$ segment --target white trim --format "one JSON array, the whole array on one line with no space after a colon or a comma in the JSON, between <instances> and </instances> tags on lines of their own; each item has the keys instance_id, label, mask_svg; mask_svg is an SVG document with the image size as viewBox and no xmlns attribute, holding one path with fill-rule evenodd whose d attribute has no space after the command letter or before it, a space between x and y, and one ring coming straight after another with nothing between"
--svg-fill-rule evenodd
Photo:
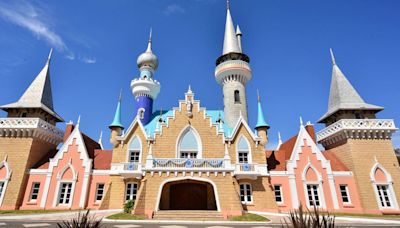
<instances>
[{"instance_id":1,"label":"white trim","mask_svg":"<svg viewBox=\"0 0 400 228\"><path fill-rule=\"evenodd\" d=\"M197 158L202 158L202 141L200 135L195 128L194 128L190 125L186 125L181 131L178 135L176 142L176 158L180 158L181 149L180 148L181 142L184 136L190 131L192 131L196 139L198 145Z\"/></svg>"},{"instance_id":2,"label":"white trim","mask_svg":"<svg viewBox=\"0 0 400 228\"><path fill-rule=\"evenodd\" d=\"M134 186L135 184L136 186L136 193L134 194L134 198L132 197L131 196L129 200L136 200L137 195L139 188L139 184L138 182L134 182L133 181L125 183L124 196L124 202L128 201L127 199L126 201L127 193L127 188L128 184L130 184ZM135 189L134 187L133 189Z\"/></svg>"},{"instance_id":3,"label":"white trim","mask_svg":"<svg viewBox=\"0 0 400 228\"><path fill-rule=\"evenodd\" d=\"M58 181L55 194L55 199L53 203L53 207L60 206L66 206L69 208L73 207L72 206L74 193L75 187L75 182L77 181L65 180L63 181ZM69 202L68 204L60 204L59 201L61 193L61 189L60 188L61 184L65 184L63 183L71 184L71 190Z\"/></svg>"},{"instance_id":4,"label":"white trim","mask_svg":"<svg viewBox=\"0 0 400 228\"><path fill-rule=\"evenodd\" d=\"M247 159L248 159L247 163L250 164L252 164L252 152L250 144L247 138L242 134L238 137L238 139L236 143L236 163L239 164L244 164L239 162L239 152L245 152L242 150L243 151L239 151L239 149L238 147L241 140L244 139L247 145L248 151L247 149L248 155Z\"/></svg>"},{"instance_id":5,"label":"white trim","mask_svg":"<svg viewBox=\"0 0 400 228\"><path fill-rule=\"evenodd\" d=\"M48 170L49 169L31 169L27 172L30 174L43 174L41 175L47 174Z\"/></svg>"},{"instance_id":6,"label":"white trim","mask_svg":"<svg viewBox=\"0 0 400 228\"><path fill-rule=\"evenodd\" d=\"M399 209L399 205L393 187L393 180L389 172L377 161L375 161L375 163L372 168L370 172L370 178L374 189L376 200L377 203L380 210L383 210L388 208L391 209ZM377 185L386 185L388 186L387 193L388 194L391 205L391 207L382 207L381 204L379 194L377 187ZM375 173L377 169L380 169L384 174L386 178L386 182L377 182L375 178Z\"/></svg>"},{"instance_id":7,"label":"white trim","mask_svg":"<svg viewBox=\"0 0 400 228\"><path fill-rule=\"evenodd\" d=\"M103 200L106 186L104 182L98 182L97 184L96 182L95 197L94 201L95 203L99 203ZM103 192L101 196L101 200L97 200L98 196L99 185L103 185Z\"/></svg>"},{"instance_id":8,"label":"white trim","mask_svg":"<svg viewBox=\"0 0 400 228\"><path fill-rule=\"evenodd\" d=\"M299 197L297 193L297 189L296 178L294 174L290 174L292 175L289 175L289 183L291 196L292 202L292 207L294 208L298 208L299 206L299 201L298 197Z\"/></svg>"},{"instance_id":9,"label":"white trim","mask_svg":"<svg viewBox=\"0 0 400 228\"><path fill-rule=\"evenodd\" d=\"M0 206L2 206L3 201L8 184L9 181L12 173L12 170L11 170L7 161L7 155L2 162L0 164L0 169L4 167L5 167L6 171L6 175L4 179L0 180L0 181L4 182L3 188L2 192L0 196Z\"/></svg>"},{"instance_id":10,"label":"white trim","mask_svg":"<svg viewBox=\"0 0 400 228\"><path fill-rule=\"evenodd\" d=\"M248 124L243 118L242 116L239 116L239 118L232 132L229 137L226 137L226 140L231 141L233 140L238 132L240 126L242 123L250 135L252 137L253 141L258 142L261 140L261 137L258 136L254 134L254 133L251 129Z\"/></svg>"},{"instance_id":11,"label":"white trim","mask_svg":"<svg viewBox=\"0 0 400 228\"><path fill-rule=\"evenodd\" d=\"M352 203L352 201L349 192L350 194L349 189L349 188L348 184L339 184L339 188L341 197L341 200L344 205L351 205ZM348 202L344 202L343 200L343 196L342 191L340 188L341 186L345 186L345 189L348 200Z\"/></svg>"},{"instance_id":12,"label":"white trim","mask_svg":"<svg viewBox=\"0 0 400 228\"><path fill-rule=\"evenodd\" d=\"M275 200L277 204L282 205L284 204L283 187L282 184L275 184L273 185L274 189L274 192ZM279 189L281 200L280 202L276 201L275 186L279 186Z\"/></svg>"},{"instance_id":13,"label":"white trim","mask_svg":"<svg viewBox=\"0 0 400 228\"><path fill-rule=\"evenodd\" d=\"M239 196L241 203L246 205L253 204L254 201L253 196L253 189L252 185L248 182L240 182L239 185ZM242 185L245 186L244 189L245 193L244 191L244 199L246 200L242 201L241 196L241 189L240 189ZM249 202L247 199L248 195L247 194L247 190L248 190L246 186L248 185L250 189L250 196L251 200Z\"/></svg>"},{"instance_id":14,"label":"white trim","mask_svg":"<svg viewBox=\"0 0 400 228\"><path fill-rule=\"evenodd\" d=\"M168 179L163 181L160 185L159 189L156 200L157 198L155 209L155 211L159 211L159 206L161 198L162 192L164 185L170 182L172 182L184 180L193 180L197 181L206 182L212 185L213 186L215 201L216 199L217 211L220 212L221 212L221 210L218 192L217 186L212 180L204 178L196 177L192 177L186 176L188 177L177 177Z\"/></svg>"},{"instance_id":15,"label":"white trim","mask_svg":"<svg viewBox=\"0 0 400 228\"><path fill-rule=\"evenodd\" d=\"M131 161L130 160L130 152L131 154L130 144L136 139L138 139L140 147L139 150L139 161L136 163L142 163L145 161L142 161L143 147L142 141L141 141L140 137L136 134L134 135L133 135L127 144L127 149L126 162L133 162ZM136 150L131 150L134 151Z\"/></svg>"},{"instance_id":16,"label":"white trim","mask_svg":"<svg viewBox=\"0 0 400 228\"><path fill-rule=\"evenodd\" d=\"M32 182L31 186L31 190L29 195L28 202L37 202L37 200L39 197L40 188L41 182L35 181L36 182ZM39 184L38 193L37 192L37 197L36 199L32 199L32 198L34 187L35 184Z\"/></svg>"}]
</instances>

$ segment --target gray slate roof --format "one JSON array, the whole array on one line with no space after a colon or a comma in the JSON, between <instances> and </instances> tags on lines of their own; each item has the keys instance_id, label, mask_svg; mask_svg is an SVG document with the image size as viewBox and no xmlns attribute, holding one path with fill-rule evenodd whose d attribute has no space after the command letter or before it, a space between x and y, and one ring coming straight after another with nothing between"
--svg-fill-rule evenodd
<instances>
[{"instance_id":1,"label":"gray slate roof","mask_svg":"<svg viewBox=\"0 0 400 228\"><path fill-rule=\"evenodd\" d=\"M370 110L379 111L384 109L383 107L370 104L366 103L351 84L345 76L337 65L332 51L331 51L333 67L332 74L332 78L329 97L328 110L325 115L320 118L318 122L322 123L330 116L340 110Z\"/></svg>"},{"instance_id":2,"label":"gray slate roof","mask_svg":"<svg viewBox=\"0 0 400 228\"><path fill-rule=\"evenodd\" d=\"M229 7L227 9L226 21L224 38L223 51L223 55L230 53L241 53L240 47L239 47L235 30L234 26Z\"/></svg>"},{"instance_id":3,"label":"gray slate roof","mask_svg":"<svg viewBox=\"0 0 400 228\"><path fill-rule=\"evenodd\" d=\"M57 119L58 121L63 122L64 120L54 111L53 104L51 85L50 78L50 71L49 71L51 56L51 50L48 59L44 67L43 68L23 94L18 101L13 103L1 106L0 107L2 110L21 108L39 108L45 111Z\"/></svg>"}]
</instances>

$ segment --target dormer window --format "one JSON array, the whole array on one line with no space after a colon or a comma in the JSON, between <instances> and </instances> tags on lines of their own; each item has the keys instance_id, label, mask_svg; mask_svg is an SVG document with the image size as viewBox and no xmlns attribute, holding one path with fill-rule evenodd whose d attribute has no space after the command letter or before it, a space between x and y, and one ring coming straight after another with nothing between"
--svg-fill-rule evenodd
<instances>
[{"instance_id":1,"label":"dormer window","mask_svg":"<svg viewBox=\"0 0 400 228\"><path fill-rule=\"evenodd\" d=\"M199 155L199 143L195 133L193 129L189 128L183 133L183 134L179 142L178 148L179 152L179 157L182 158L197 158Z\"/></svg>"},{"instance_id":2,"label":"dormer window","mask_svg":"<svg viewBox=\"0 0 400 228\"><path fill-rule=\"evenodd\" d=\"M141 144L140 140L136 135L132 140L129 145L128 158L128 162L140 163L141 149Z\"/></svg>"},{"instance_id":3,"label":"dormer window","mask_svg":"<svg viewBox=\"0 0 400 228\"><path fill-rule=\"evenodd\" d=\"M251 163L250 148L249 144L245 137L241 136L237 145L237 162L240 164L244 164Z\"/></svg>"}]
</instances>

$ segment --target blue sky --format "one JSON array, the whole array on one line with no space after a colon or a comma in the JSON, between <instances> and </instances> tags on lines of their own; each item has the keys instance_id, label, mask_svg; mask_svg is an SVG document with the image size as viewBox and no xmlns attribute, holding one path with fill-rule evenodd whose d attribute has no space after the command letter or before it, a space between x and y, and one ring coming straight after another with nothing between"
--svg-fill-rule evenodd
<instances>
[{"instance_id":1,"label":"blue sky","mask_svg":"<svg viewBox=\"0 0 400 228\"><path fill-rule=\"evenodd\" d=\"M104 130L104 143L108 147L109 125L112 121L120 88L123 94L123 123L127 128L134 117L134 100L129 86L131 80L139 75L136 64L136 57L146 49L149 27L153 27L153 51L159 56L160 65L154 77L162 83L161 92L155 103L155 108L169 109L177 105L179 99L183 98L189 83L204 108L219 109L223 108L222 90L214 78L215 59L221 55L226 11L226 4L224 0L77 1L0 1L0 105L16 101L43 66L50 48L55 48L51 68L51 76L55 110L67 121L75 121L81 114L81 129L96 140L100 132ZM243 51L250 56L254 79L248 83L247 91L250 126L256 123L257 107L256 88L260 90L266 120L271 125L270 134L271 146L277 142L277 131L281 132L283 139L287 139L298 132L299 116L314 123L326 112L331 74L330 47L334 49L338 65L367 102L385 107L378 117L399 120L400 108L397 97L400 79L400 29L400 1L361 0L313 1L257 1L231 0L231 7L234 23L239 24L243 33ZM400 134L395 134L395 146L400 146ZM323 126L316 123L317 130ZM59 128L64 128L64 124L59 124Z\"/></svg>"}]
</instances>

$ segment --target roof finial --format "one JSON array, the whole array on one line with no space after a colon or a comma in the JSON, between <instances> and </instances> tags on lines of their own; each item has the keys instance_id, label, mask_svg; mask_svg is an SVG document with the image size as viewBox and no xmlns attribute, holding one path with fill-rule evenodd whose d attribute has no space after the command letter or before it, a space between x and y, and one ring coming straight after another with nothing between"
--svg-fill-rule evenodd
<instances>
[{"instance_id":1,"label":"roof finial","mask_svg":"<svg viewBox=\"0 0 400 228\"><path fill-rule=\"evenodd\" d=\"M334 54L332 48L330 48L330 51L332 63L334 65L336 65L336 62Z\"/></svg>"},{"instance_id":2,"label":"roof finial","mask_svg":"<svg viewBox=\"0 0 400 228\"><path fill-rule=\"evenodd\" d=\"M283 143L282 141L280 132L278 130L278 144L276 148L276 150L279 150L281 146Z\"/></svg>"},{"instance_id":3,"label":"roof finial","mask_svg":"<svg viewBox=\"0 0 400 228\"><path fill-rule=\"evenodd\" d=\"M50 50L46 64L49 65L51 60L53 49L51 48Z\"/></svg>"},{"instance_id":4,"label":"roof finial","mask_svg":"<svg viewBox=\"0 0 400 228\"><path fill-rule=\"evenodd\" d=\"M257 101L260 102L260 96L258 88L257 91Z\"/></svg>"},{"instance_id":5,"label":"roof finial","mask_svg":"<svg viewBox=\"0 0 400 228\"><path fill-rule=\"evenodd\" d=\"M121 87L118 101L121 102L122 100L122 89Z\"/></svg>"},{"instance_id":6,"label":"roof finial","mask_svg":"<svg viewBox=\"0 0 400 228\"><path fill-rule=\"evenodd\" d=\"M76 126L76 128L79 128L81 118L81 114L80 116L79 114Z\"/></svg>"},{"instance_id":7,"label":"roof finial","mask_svg":"<svg viewBox=\"0 0 400 228\"><path fill-rule=\"evenodd\" d=\"M191 94L192 93L191 86L190 84L189 84L187 93Z\"/></svg>"},{"instance_id":8,"label":"roof finial","mask_svg":"<svg viewBox=\"0 0 400 228\"><path fill-rule=\"evenodd\" d=\"M146 52L152 52L152 28L151 26L149 35L148 46Z\"/></svg>"},{"instance_id":9,"label":"roof finial","mask_svg":"<svg viewBox=\"0 0 400 228\"><path fill-rule=\"evenodd\" d=\"M103 131L101 131L100 134L98 142L99 146L100 144L101 149L103 149L102 139L103 135Z\"/></svg>"},{"instance_id":10,"label":"roof finial","mask_svg":"<svg viewBox=\"0 0 400 228\"><path fill-rule=\"evenodd\" d=\"M227 2L227 9L230 10L230 2L231 1L227 0L226 4Z\"/></svg>"},{"instance_id":11,"label":"roof finial","mask_svg":"<svg viewBox=\"0 0 400 228\"><path fill-rule=\"evenodd\" d=\"M301 116L299 117L300 121L300 125L303 126L304 126L302 117Z\"/></svg>"}]
</instances>

